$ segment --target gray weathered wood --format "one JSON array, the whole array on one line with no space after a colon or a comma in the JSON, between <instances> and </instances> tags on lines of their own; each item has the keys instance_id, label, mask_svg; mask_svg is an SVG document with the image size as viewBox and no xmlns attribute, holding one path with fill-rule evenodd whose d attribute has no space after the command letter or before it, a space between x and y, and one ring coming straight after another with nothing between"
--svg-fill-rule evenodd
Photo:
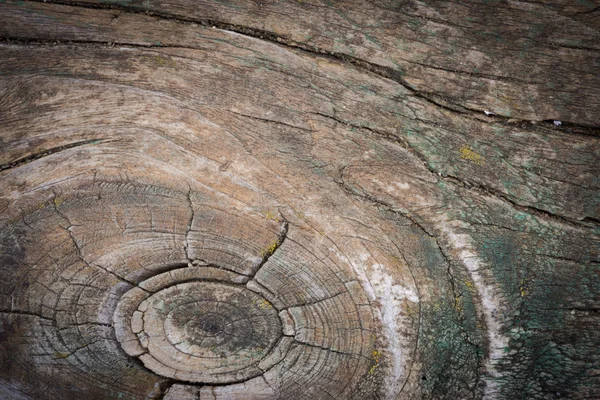
<instances>
[{"instance_id":1,"label":"gray weathered wood","mask_svg":"<svg viewBox=\"0 0 600 400\"><path fill-rule=\"evenodd\" d=\"M85 1L75 2L2 1L0 9L0 397L19 399L329 399L600 398L600 274L600 73L600 10L595 2L301 1Z\"/></svg>"}]
</instances>

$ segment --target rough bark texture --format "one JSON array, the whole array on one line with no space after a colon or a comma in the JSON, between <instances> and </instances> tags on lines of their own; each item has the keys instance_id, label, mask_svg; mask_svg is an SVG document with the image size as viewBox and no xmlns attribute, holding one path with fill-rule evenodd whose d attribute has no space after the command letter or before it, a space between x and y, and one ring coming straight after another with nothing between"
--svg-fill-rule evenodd
<instances>
[{"instance_id":1,"label":"rough bark texture","mask_svg":"<svg viewBox=\"0 0 600 400\"><path fill-rule=\"evenodd\" d=\"M600 397L600 5L593 1L313 1L93 0L45 2L0 0L0 398L14 399L591 399Z\"/></svg>"}]
</instances>

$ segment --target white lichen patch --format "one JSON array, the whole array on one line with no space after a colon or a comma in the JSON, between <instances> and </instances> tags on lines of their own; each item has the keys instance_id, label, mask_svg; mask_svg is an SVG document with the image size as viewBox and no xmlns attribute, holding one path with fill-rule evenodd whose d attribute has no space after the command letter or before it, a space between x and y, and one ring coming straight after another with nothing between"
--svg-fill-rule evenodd
<instances>
[{"instance_id":1,"label":"white lichen patch","mask_svg":"<svg viewBox=\"0 0 600 400\"><path fill-rule=\"evenodd\" d=\"M497 311L503 308L501 290L493 278L490 267L485 262L477 253L474 245L469 235L457 233L458 229L463 228L465 224L459 221L450 221L445 217L439 219L438 227L442 232L442 236L451 247L452 252L464 266L469 274L481 302L481 311L486 324L489 346L489 356L485 365L489 377L486 381L486 386L484 394L485 399L494 397L497 390L497 382L501 375L496 367L498 363L504 356L504 350L508 345L510 339L501 332L502 322L499 318Z\"/></svg>"},{"instance_id":2,"label":"white lichen patch","mask_svg":"<svg viewBox=\"0 0 600 400\"><path fill-rule=\"evenodd\" d=\"M370 298L379 305L378 309L383 327L382 332L387 342L384 350L387 354L386 360L388 364L389 371L386 377L384 390L387 398L396 398L405 378L405 367L409 361L409 355L407 349L412 348L410 340L405 334L407 325L411 324L411 320L402 313L402 305L407 301L418 303L419 299L416 289L397 281L391 273L391 267L378 262L370 253L366 252L360 255L360 263L353 264L356 275L363 284L363 288Z\"/></svg>"}]
</instances>

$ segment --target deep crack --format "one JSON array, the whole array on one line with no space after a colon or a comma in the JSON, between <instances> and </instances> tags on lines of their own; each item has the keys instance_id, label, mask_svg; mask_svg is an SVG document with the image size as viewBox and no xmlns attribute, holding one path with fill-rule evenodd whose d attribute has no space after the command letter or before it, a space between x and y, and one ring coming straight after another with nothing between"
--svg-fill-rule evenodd
<instances>
[{"instance_id":1,"label":"deep crack","mask_svg":"<svg viewBox=\"0 0 600 400\"><path fill-rule=\"evenodd\" d=\"M90 144L96 144L101 143L106 141L103 139L90 139L88 140L80 141L48 149L31 155L14 160L4 164L0 165L0 172L10 169L15 168L41 158L63 151L77 147L84 146Z\"/></svg>"},{"instance_id":2,"label":"deep crack","mask_svg":"<svg viewBox=\"0 0 600 400\"><path fill-rule=\"evenodd\" d=\"M191 23L215 28L236 33L282 46L306 52L312 55L355 66L359 69L393 81L407 89L412 95L448 111L472 118L489 122L490 117L483 117L484 110L480 110L469 108L463 105L454 105L463 111L441 104L424 92L416 88L404 80L400 71L364 60L345 54L321 49L315 46L293 40L281 35L268 31L206 18L192 18L177 14L157 11L135 6L130 7L117 4L107 4L61 1L50 1L30 0L33 2L48 3L92 9L107 10L118 10L125 13L140 14L182 23ZM591 129L597 137L600 133L600 127L596 126L577 125L573 122L569 122L569 126L580 128L586 132ZM509 121L513 119L507 116L494 115L490 118L495 122L502 121ZM176 47L174 46L148 45L131 44L122 43L127 45L145 47ZM411 62L429 68L437 67ZM90 44L94 41L82 41ZM16 41L24 39L15 38Z\"/></svg>"},{"instance_id":3,"label":"deep crack","mask_svg":"<svg viewBox=\"0 0 600 400\"><path fill-rule=\"evenodd\" d=\"M280 228L280 232L276 240L269 248L264 251L262 259L258 266L257 265L251 275L253 278L258 272L265 264L269 259L281 246L287 237L288 232L289 228L289 223L282 214L280 216L283 222Z\"/></svg>"}]
</instances>

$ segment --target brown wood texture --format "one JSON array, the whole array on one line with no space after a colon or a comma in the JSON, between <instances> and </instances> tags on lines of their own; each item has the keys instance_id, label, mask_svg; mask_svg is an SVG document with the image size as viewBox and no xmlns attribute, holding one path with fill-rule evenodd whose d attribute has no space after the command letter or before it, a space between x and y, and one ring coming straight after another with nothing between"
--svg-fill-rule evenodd
<instances>
[{"instance_id":1,"label":"brown wood texture","mask_svg":"<svg viewBox=\"0 0 600 400\"><path fill-rule=\"evenodd\" d=\"M0 17L0 398L13 399L589 399L600 397L600 3L586 0L522 1L285 1L95 0L46 2L1 0Z\"/></svg>"}]
</instances>

